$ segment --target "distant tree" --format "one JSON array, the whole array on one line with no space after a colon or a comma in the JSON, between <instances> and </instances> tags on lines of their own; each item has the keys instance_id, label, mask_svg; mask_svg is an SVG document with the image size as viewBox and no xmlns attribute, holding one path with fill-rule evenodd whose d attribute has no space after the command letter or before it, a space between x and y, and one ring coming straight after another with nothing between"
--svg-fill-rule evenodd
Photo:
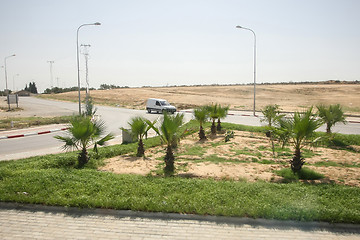
<instances>
[{"instance_id":1,"label":"distant tree","mask_svg":"<svg viewBox=\"0 0 360 240\"><path fill-rule=\"evenodd\" d=\"M113 84L109 85L110 84L101 84L99 88L99 90L115 89L124 88L130 88L127 86L121 87Z\"/></svg>"},{"instance_id":2,"label":"distant tree","mask_svg":"<svg viewBox=\"0 0 360 240\"><path fill-rule=\"evenodd\" d=\"M35 82L32 82L32 84L30 88L30 92L36 94L38 93L37 88Z\"/></svg>"},{"instance_id":3,"label":"distant tree","mask_svg":"<svg viewBox=\"0 0 360 240\"><path fill-rule=\"evenodd\" d=\"M44 90L44 94L48 94L55 93L55 94L59 93L75 91L78 91L78 87L65 88L53 87L52 89L48 88ZM84 91L87 89L83 87L79 90ZM96 90L93 88L88 88L91 90Z\"/></svg>"},{"instance_id":4,"label":"distant tree","mask_svg":"<svg viewBox=\"0 0 360 240\"><path fill-rule=\"evenodd\" d=\"M107 84L101 84L99 89L102 90L110 89L110 86Z\"/></svg>"},{"instance_id":5,"label":"distant tree","mask_svg":"<svg viewBox=\"0 0 360 240\"><path fill-rule=\"evenodd\" d=\"M27 84L26 85L24 89L24 90L29 92L32 93L36 94L38 93L37 88L35 82L30 82L29 84L29 88Z\"/></svg>"}]
</instances>

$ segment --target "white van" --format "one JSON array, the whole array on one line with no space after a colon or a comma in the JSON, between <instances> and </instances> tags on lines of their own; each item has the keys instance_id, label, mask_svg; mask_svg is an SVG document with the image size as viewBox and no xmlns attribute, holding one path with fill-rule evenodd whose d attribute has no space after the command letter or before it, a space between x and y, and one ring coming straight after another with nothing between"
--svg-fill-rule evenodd
<instances>
[{"instance_id":1,"label":"white van","mask_svg":"<svg viewBox=\"0 0 360 240\"><path fill-rule=\"evenodd\" d=\"M157 113L161 113L165 111L169 112L173 113L172 114L176 112L176 108L168 103L166 100L162 99L149 98L147 101L146 110L149 112L147 113L151 113L151 111L156 111Z\"/></svg>"}]
</instances>

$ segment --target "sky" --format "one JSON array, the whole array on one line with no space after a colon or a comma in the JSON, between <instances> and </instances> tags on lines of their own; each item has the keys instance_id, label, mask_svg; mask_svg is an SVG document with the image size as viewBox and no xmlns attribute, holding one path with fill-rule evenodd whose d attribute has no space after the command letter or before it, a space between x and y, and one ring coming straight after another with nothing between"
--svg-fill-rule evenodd
<instances>
[{"instance_id":1,"label":"sky","mask_svg":"<svg viewBox=\"0 0 360 240\"><path fill-rule=\"evenodd\" d=\"M236 28L237 25L252 29L256 34L256 83L263 83L338 80L354 81L360 79L360 0L175 0L104 0L100 1L84 0L61 0L56 1L38 0L0 0L0 89L5 89L5 58L6 62L8 88L12 90L22 90L28 82L35 82L40 92L51 86L66 87L77 86L76 38L78 27L83 24L101 22L100 26L84 26L79 29L79 44L89 44L88 76L90 87L98 88L102 84L110 84L133 87L154 86L229 84L248 84L254 82L254 37L251 31ZM81 86L85 86L85 56L80 53L80 64ZM49 61L55 61L52 65L53 79L51 78ZM15 53L15 57L6 58Z\"/></svg>"}]
</instances>

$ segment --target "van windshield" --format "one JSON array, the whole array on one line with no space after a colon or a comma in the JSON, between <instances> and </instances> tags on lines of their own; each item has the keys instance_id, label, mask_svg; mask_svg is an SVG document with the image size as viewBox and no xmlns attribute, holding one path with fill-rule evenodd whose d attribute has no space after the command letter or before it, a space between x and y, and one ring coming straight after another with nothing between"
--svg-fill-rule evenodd
<instances>
[{"instance_id":1,"label":"van windshield","mask_svg":"<svg viewBox=\"0 0 360 240\"><path fill-rule=\"evenodd\" d=\"M166 101L160 101L160 104L163 106L171 105Z\"/></svg>"}]
</instances>

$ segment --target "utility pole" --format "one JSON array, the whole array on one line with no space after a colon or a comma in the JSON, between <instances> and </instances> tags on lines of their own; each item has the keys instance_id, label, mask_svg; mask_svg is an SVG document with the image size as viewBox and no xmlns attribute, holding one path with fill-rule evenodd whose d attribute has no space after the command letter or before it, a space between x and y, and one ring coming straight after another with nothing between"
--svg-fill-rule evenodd
<instances>
[{"instance_id":1,"label":"utility pole","mask_svg":"<svg viewBox=\"0 0 360 240\"><path fill-rule=\"evenodd\" d=\"M50 76L51 80L50 78L51 82L51 90L53 87L53 73L52 64L55 62L53 61L48 61L46 62L50 63Z\"/></svg>"},{"instance_id":2,"label":"utility pole","mask_svg":"<svg viewBox=\"0 0 360 240\"><path fill-rule=\"evenodd\" d=\"M88 64L89 54L89 50L88 48L92 46L88 44L82 44L79 46L83 47L82 52L83 56L84 54L85 60L86 76L86 96L90 95L89 94L89 86L88 69Z\"/></svg>"}]
</instances>

